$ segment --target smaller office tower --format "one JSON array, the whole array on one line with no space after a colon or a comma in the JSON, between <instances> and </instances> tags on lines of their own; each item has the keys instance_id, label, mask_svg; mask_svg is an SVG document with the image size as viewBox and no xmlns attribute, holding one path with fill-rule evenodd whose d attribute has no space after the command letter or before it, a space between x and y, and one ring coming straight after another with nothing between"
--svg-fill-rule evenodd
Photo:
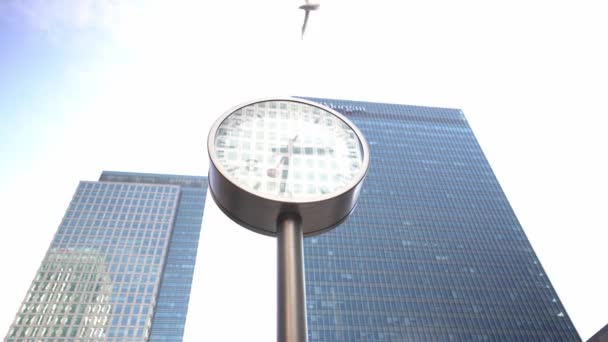
<instances>
[{"instance_id":1,"label":"smaller office tower","mask_svg":"<svg viewBox=\"0 0 608 342\"><path fill-rule=\"evenodd\" d=\"M114 172L103 172L99 182L82 181L77 189L47 253L5 339L9 342L18 341L178 341L182 339L207 186L206 177L179 176Z\"/></svg>"}]
</instances>

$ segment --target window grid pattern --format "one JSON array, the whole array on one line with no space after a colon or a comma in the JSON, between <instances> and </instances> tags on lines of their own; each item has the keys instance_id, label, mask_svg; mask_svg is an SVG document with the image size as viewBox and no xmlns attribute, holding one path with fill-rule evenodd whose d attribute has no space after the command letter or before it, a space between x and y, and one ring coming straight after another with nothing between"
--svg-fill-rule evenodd
<instances>
[{"instance_id":1,"label":"window grid pattern","mask_svg":"<svg viewBox=\"0 0 608 342\"><path fill-rule=\"evenodd\" d=\"M208 186L206 177L165 175L157 174L142 174L123 172L105 171L99 179L103 181L113 181L156 184L173 184L181 187L179 200L173 228L161 279L149 337L148 341L182 341L190 295L205 200Z\"/></svg>"},{"instance_id":2,"label":"window grid pattern","mask_svg":"<svg viewBox=\"0 0 608 342\"><path fill-rule=\"evenodd\" d=\"M305 239L305 269L309 341L475 341L506 340L529 341L580 341L578 334L543 269L461 111L453 109L433 108L312 98L311 100L331 106L351 119L367 137L371 150L371 164L356 210L346 222L337 229L322 235Z\"/></svg>"},{"instance_id":3,"label":"window grid pattern","mask_svg":"<svg viewBox=\"0 0 608 342\"><path fill-rule=\"evenodd\" d=\"M51 341L56 342L79 341L146 341L149 335L159 283L176 211L180 190L179 186L98 182L81 182L59 227L42 264L10 329L5 341Z\"/></svg>"}]
</instances>

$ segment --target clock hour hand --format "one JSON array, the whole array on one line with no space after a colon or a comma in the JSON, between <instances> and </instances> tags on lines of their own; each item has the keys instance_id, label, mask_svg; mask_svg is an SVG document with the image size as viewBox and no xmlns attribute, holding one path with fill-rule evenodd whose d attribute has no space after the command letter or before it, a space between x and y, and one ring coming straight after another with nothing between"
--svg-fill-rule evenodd
<instances>
[{"instance_id":1,"label":"clock hour hand","mask_svg":"<svg viewBox=\"0 0 608 342\"><path fill-rule=\"evenodd\" d=\"M282 156L279 160L275 167L267 169L267 175L272 178L276 178L277 177L279 173L280 165L284 165L288 166L289 164L289 157L285 156Z\"/></svg>"}]
</instances>

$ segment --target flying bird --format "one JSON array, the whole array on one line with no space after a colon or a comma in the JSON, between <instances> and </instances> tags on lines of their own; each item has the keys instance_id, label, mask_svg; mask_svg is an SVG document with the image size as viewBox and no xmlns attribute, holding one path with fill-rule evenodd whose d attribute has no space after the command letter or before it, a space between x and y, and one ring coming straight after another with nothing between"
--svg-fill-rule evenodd
<instances>
[{"instance_id":1,"label":"flying bird","mask_svg":"<svg viewBox=\"0 0 608 342\"><path fill-rule=\"evenodd\" d=\"M299 8L305 11L304 23L303 23L301 36L302 40L306 29L307 23L309 16L310 11L313 11L319 9L320 5L319 3L312 3L308 2L311 0L305 0L305 4L300 6Z\"/></svg>"}]
</instances>

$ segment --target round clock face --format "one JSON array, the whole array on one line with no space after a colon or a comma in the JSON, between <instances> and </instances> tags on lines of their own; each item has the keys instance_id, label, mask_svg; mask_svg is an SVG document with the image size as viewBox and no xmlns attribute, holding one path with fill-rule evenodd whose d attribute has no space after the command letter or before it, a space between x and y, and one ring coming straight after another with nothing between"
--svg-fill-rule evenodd
<instances>
[{"instance_id":1,"label":"round clock face","mask_svg":"<svg viewBox=\"0 0 608 342\"><path fill-rule=\"evenodd\" d=\"M227 115L215 130L214 149L215 164L229 180L242 189L260 196L290 201L309 201L338 194L356 184L363 176L363 148L360 138L354 129L339 116L331 112L307 103L287 100L272 100L252 104L241 108Z\"/></svg>"}]
</instances>

